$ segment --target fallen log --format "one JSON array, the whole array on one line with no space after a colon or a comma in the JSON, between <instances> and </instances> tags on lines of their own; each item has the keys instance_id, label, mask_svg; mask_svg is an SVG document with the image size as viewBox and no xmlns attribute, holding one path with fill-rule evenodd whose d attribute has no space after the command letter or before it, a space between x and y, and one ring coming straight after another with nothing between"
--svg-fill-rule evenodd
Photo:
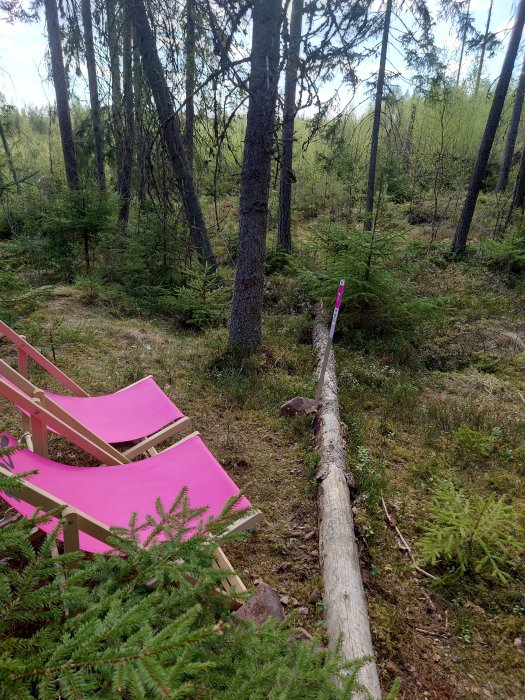
<instances>
[{"instance_id":1,"label":"fallen log","mask_svg":"<svg viewBox=\"0 0 525 700\"><path fill-rule=\"evenodd\" d=\"M318 483L319 552L324 585L324 601L325 619L330 645L334 645L341 639L343 656L348 660L371 658L358 672L358 681L369 693L362 692L354 697L381 699L381 690L374 655L365 595L360 570L358 550L355 537L350 495L345 470L346 449L340 422L337 382L333 350L331 349L326 372L317 419L317 441L320 454L320 467L316 476ZM320 369L328 339L328 329L324 322L324 308L320 303L316 310L316 321L313 331L313 341Z\"/></svg>"}]
</instances>

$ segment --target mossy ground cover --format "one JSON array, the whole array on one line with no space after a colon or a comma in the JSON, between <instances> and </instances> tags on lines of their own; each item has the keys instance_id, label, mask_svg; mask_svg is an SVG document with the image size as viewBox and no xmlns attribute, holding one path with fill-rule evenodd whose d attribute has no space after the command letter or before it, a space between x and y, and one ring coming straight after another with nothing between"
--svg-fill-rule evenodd
<instances>
[{"instance_id":1,"label":"mossy ground cover","mask_svg":"<svg viewBox=\"0 0 525 700\"><path fill-rule=\"evenodd\" d=\"M342 415L346 427L349 466L356 478L358 490L354 508L374 639L385 688L398 676L402 677L402 698L521 698L525 691L525 651L513 641L525 637L525 581L522 567L515 567L506 586L482 577L465 576L446 586L416 571L393 528L385 521L381 498L417 557L435 478L447 478L468 494L506 496L523 522L525 461L525 353L518 341L525 340L525 302L519 288L510 288L502 276L487 271L480 262L450 263L438 247L411 255L419 261L415 280L422 293L446 298L439 324L423 324L420 339L397 353L381 342L352 344L351 336L335 342ZM316 456L308 420L300 418L289 420L279 417L279 404L296 395L312 395L314 388L314 357L309 343L311 320L308 303L300 303L297 278L280 273L267 279L263 352L239 366L225 359L226 330L223 326L196 332L127 311L117 304L99 302L75 286L55 287L39 299L36 310L25 315L20 327L49 356L93 394L117 389L150 373L184 411L217 457L266 518L260 530L244 542L232 544L227 553L248 585L264 580L278 590L297 623L312 631L322 630L322 585L316 537L315 476ZM85 464L85 458L54 437L51 451L56 458ZM2 409L17 428L17 416L2 403ZM2 356L14 359L7 346L0 347ZM445 573L437 566L428 570L435 577Z\"/></svg>"}]
</instances>

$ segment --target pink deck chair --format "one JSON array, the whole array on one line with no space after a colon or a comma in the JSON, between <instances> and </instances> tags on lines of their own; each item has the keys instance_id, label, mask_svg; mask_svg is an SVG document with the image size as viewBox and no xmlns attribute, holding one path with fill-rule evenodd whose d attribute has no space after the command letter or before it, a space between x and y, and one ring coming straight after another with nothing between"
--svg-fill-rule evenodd
<instances>
[{"instance_id":1,"label":"pink deck chair","mask_svg":"<svg viewBox=\"0 0 525 700\"><path fill-rule=\"evenodd\" d=\"M106 552L112 548L107 543L110 526L128 527L131 513L138 512L138 522L143 523L146 515L155 515L155 501L159 496L167 509L185 485L188 489L189 504L191 508L207 507L207 512L194 522L195 528L209 516L218 516L230 497L239 495L239 489L210 452L198 434L193 434L159 454L142 461L119 466L84 467L70 466L52 461L27 449L18 450L0 458L0 473L5 475L37 470L37 474L26 477L20 498L2 492L1 497L22 516L32 516L36 508L45 512L57 507L62 509L63 537L65 551ZM251 510L242 513L228 530L232 532L253 528L262 517L260 511L252 509L250 502L243 495L236 507ZM7 432L0 435L0 446L4 448L17 444ZM230 572L232 568L223 552L218 549L218 564ZM239 578L230 574L228 580L235 591L245 589ZM47 533L57 525L53 520L40 526ZM144 540L149 533L143 532L141 536Z\"/></svg>"},{"instance_id":2,"label":"pink deck chair","mask_svg":"<svg viewBox=\"0 0 525 700\"><path fill-rule=\"evenodd\" d=\"M129 460L149 450L154 452L154 446L188 428L190 421L162 390L150 376L114 393L102 396L91 397L77 384L6 324L0 321L0 334L16 346L18 354L18 372L0 360L0 376L30 396L38 398L49 410L93 439L97 437L104 443L113 444L136 442L133 446L123 452L124 457ZM39 389L28 380L28 358L32 359L75 395L69 396ZM30 430L26 421L24 428Z\"/></svg>"}]
</instances>

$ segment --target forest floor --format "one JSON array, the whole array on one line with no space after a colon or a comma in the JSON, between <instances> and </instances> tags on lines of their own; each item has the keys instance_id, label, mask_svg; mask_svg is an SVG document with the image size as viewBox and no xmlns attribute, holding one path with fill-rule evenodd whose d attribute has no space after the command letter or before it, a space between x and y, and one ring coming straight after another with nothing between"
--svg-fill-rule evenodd
<instances>
[{"instance_id":1,"label":"forest floor","mask_svg":"<svg viewBox=\"0 0 525 700\"><path fill-rule=\"evenodd\" d=\"M468 493L505 495L521 515L525 514L525 308L520 293L506 286L501 278L469 263L450 265L445 272L439 262L427 264L418 281L422 288L447 295L448 305L439 326L426 328L423 341L400 361L379 346L363 350L336 345L342 416L347 429L349 469L354 472L360 493L354 507L374 639L384 688L388 688L396 676L402 677L401 699L523 698L525 694L525 647L514 640L525 639L525 583L522 570L504 586L488 580L464 578L452 587L439 587L412 568L410 557L384 515L381 497L416 556L434 478L450 477ZM257 533L226 551L248 586L263 580L279 591L286 611L303 627L323 637L322 602L316 531L315 472L317 458L308 420L281 418L278 406L295 395L313 395L315 377L309 315L274 301L287 293L290 281L278 275L268 281L263 353L239 371L224 363L225 327L199 333L172 327L161 321L130 316L88 298L75 286L54 287L42 296L38 308L22 323L29 338L42 350L91 393L109 392L150 373L193 421L193 425L250 500L264 512L265 519ZM465 457L455 431L461 423L495 439L492 454ZM56 438L52 439L52 455L65 461L80 458ZM18 418L2 401L2 411L17 432ZM0 346L0 355L12 360L8 347Z\"/></svg>"}]
</instances>

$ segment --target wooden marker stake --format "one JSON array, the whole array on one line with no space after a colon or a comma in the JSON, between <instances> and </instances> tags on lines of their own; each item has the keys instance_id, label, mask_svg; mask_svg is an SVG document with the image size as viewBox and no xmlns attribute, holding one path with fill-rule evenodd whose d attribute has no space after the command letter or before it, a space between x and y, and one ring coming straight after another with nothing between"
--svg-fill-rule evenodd
<instances>
[{"instance_id":1,"label":"wooden marker stake","mask_svg":"<svg viewBox=\"0 0 525 700\"><path fill-rule=\"evenodd\" d=\"M336 300L333 313L331 325L323 359L319 378L316 391L315 401L317 405L319 405L325 376L326 369L332 344L336 324L343 295L345 283L345 279L341 279Z\"/></svg>"}]
</instances>

